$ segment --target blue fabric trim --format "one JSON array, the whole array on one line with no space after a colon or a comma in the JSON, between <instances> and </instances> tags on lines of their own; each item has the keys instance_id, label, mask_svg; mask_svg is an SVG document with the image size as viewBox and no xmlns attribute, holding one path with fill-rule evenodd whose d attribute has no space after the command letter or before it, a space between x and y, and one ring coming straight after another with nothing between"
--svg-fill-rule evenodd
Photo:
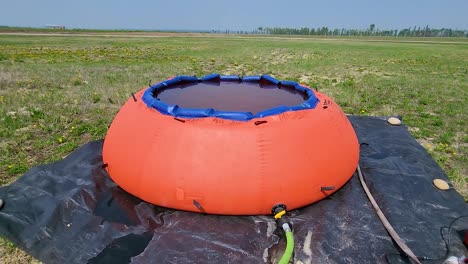
<instances>
[{"instance_id":1,"label":"blue fabric trim","mask_svg":"<svg viewBox=\"0 0 468 264\"><path fill-rule=\"evenodd\" d=\"M220 81L229 81L240 82L241 80L241 78L239 76L235 75L230 75L228 76L220 76Z\"/></svg>"},{"instance_id":2,"label":"blue fabric trim","mask_svg":"<svg viewBox=\"0 0 468 264\"><path fill-rule=\"evenodd\" d=\"M309 90L307 87L302 86L298 84L297 83L294 87L297 91L305 93L308 89Z\"/></svg>"},{"instance_id":3,"label":"blue fabric trim","mask_svg":"<svg viewBox=\"0 0 468 264\"><path fill-rule=\"evenodd\" d=\"M298 84L297 82L289 81L280 81L280 85L286 86L289 87L295 88Z\"/></svg>"},{"instance_id":4,"label":"blue fabric trim","mask_svg":"<svg viewBox=\"0 0 468 264\"><path fill-rule=\"evenodd\" d=\"M195 76L178 76L179 79L183 82L198 82L199 79Z\"/></svg>"},{"instance_id":5,"label":"blue fabric trim","mask_svg":"<svg viewBox=\"0 0 468 264\"><path fill-rule=\"evenodd\" d=\"M174 79L167 80L163 82L163 85L167 87L176 85L180 83L181 83L181 79L179 78L172 78Z\"/></svg>"},{"instance_id":6,"label":"blue fabric trim","mask_svg":"<svg viewBox=\"0 0 468 264\"><path fill-rule=\"evenodd\" d=\"M178 110L176 114L177 117L186 117L193 118L206 117L213 116L213 115L215 111L214 109L203 109L185 108L178 108Z\"/></svg>"},{"instance_id":7,"label":"blue fabric trim","mask_svg":"<svg viewBox=\"0 0 468 264\"><path fill-rule=\"evenodd\" d=\"M276 79L268 75L263 75L261 76L261 80L263 80L272 83L270 84L278 85L279 83L280 82Z\"/></svg>"},{"instance_id":8,"label":"blue fabric trim","mask_svg":"<svg viewBox=\"0 0 468 264\"><path fill-rule=\"evenodd\" d=\"M214 115L212 116L214 117L226 119L242 121L248 121L255 117L254 116L251 112L245 112L227 111L215 111Z\"/></svg>"},{"instance_id":9,"label":"blue fabric trim","mask_svg":"<svg viewBox=\"0 0 468 264\"><path fill-rule=\"evenodd\" d=\"M220 77L220 75L215 73L213 74L207 75L200 78L201 81L215 81L219 79Z\"/></svg>"},{"instance_id":10,"label":"blue fabric trim","mask_svg":"<svg viewBox=\"0 0 468 264\"><path fill-rule=\"evenodd\" d=\"M297 83L292 81L280 81L268 75L256 76L248 76L241 78L238 76L221 76L218 74L212 74L198 78L194 76L177 76L172 79L168 80L152 85L144 91L142 98L143 102L149 107L156 109L162 114L185 118L194 118L213 117L231 120L242 121L248 121L255 118L261 118L269 116L276 115L289 111L294 111L310 109L314 109L319 101L312 90ZM282 105L253 114L251 112L221 111L213 109L205 109L181 108L177 105L171 105L154 98L155 91L160 90L185 82L220 82L222 81L257 82L265 81L274 85L278 85L290 87L300 92L307 94L308 99L299 105L291 106L286 106Z\"/></svg>"},{"instance_id":11,"label":"blue fabric trim","mask_svg":"<svg viewBox=\"0 0 468 264\"><path fill-rule=\"evenodd\" d=\"M261 78L260 76L244 76L242 79L243 82L259 82Z\"/></svg>"},{"instance_id":12,"label":"blue fabric trim","mask_svg":"<svg viewBox=\"0 0 468 264\"><path fill-rule=\"evenodd\" d=\"M274 115L276 114L285 112L291 110L290 107L289 107L282 105L277 107L276 107L265 110L257 113L256 116L260 117L264 117Z\"/></svg>"}]
</instances>

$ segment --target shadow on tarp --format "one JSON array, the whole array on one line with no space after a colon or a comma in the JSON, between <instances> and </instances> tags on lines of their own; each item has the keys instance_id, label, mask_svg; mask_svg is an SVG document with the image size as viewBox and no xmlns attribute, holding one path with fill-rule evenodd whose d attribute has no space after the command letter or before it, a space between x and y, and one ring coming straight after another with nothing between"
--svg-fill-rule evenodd
<instances>
[{"instance_id":1,"label":"shadow on tarp","mask_svg":"<svg viewBox=\"0 0 468 264\"><path fill-rule=\"evenodd\" d=\"M101 157L102 141L95 141L82 146L63 160L51 164L34 167L11 185L0 188L0 196L6 203L0 214L0 234L36 258L46 263L269 263L278 260L284 249L285 239L270 216L228 216L206 215L163 208L149 204L125 192L112 182L103 168ZM377 118L349 116L361 144L361 169L372 193L393 226L417 256L432 258L443 258L446 252L446 242L450 236L450 250L452 255L468 255L459 234L468 228L468 218L459 218L453 225L449 233L448 227L453 220L468 213L468 208L462 197L454 190L440 191L433 188L432 179L439 178L448 180L445 174L425 150L413 139L404 126L391 126L385 120ZM295 238L294 263L411 263L398 250L377 217L361 187L355 174L344 187L328 198L307 207L289 212Z\"/></svg>"}]
</instances>

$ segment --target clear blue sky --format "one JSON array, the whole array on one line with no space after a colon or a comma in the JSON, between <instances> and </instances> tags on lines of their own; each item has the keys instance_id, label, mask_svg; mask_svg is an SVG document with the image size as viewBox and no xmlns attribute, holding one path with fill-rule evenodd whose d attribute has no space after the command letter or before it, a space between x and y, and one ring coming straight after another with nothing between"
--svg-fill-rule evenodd
<instances>
[{"instance_id":1,"label":"clear blue sky","mask_svg":"<svg viewBox=\"0 0 468 264\"><path fill-rule=\"evenodd\" d=\"M220 29L251 30L260 26L267 27L313 27L326 26L330 28L351 28L364 29L374 22L379 29L400 29L412 26L423 26L428 25L435 28L447 28L468 29L468 0L394 0L390 1L368 0L280 0L236 0L232 1L210 0L142 0L138 1L122 0L85 0L77 1L55 0L3 0L0 6L0 25L42 27L48 24L64 25L69 28L122 29L177 29L182 30Z\"/></svg>"}]
</instances>

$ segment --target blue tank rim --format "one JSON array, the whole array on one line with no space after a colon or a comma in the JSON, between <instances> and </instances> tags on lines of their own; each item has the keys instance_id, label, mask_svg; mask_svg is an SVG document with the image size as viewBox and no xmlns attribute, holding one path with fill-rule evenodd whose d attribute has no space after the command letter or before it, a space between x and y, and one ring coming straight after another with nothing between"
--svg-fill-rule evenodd
<instances>
[{"instance_id":1,"label":"blue tank rim","mask_svg":"<svg viewBox=\"0 0 468 264\"><path fill-rule=\"evenodd\" d=\"M313 90L298 83L293 81L279 80L268 75L252 76L248 76L240 77L236 75L221 75L216 73L208 75L199 78L195 76L176 76L172 78L149 86L144 92L142 96L142 100L148 107L153 108L165 115L169 115L179 118L199 118L212 117L230 120L241 121L248 121L254 119L280 114L289 111L297 111L301 110L314 109L319 101ZM154 96L155 92L183 83L217 82L231 82L246 82L255 83L266 82L275 85L279 85L293 88L297 91L307 94L308 98L303 103L292 106L286 106L282 105L259 112L254 114L250 112L232 111L222 111L209 108L184 108L177 105L165 103Z\"/></svg>"}]
</instances>

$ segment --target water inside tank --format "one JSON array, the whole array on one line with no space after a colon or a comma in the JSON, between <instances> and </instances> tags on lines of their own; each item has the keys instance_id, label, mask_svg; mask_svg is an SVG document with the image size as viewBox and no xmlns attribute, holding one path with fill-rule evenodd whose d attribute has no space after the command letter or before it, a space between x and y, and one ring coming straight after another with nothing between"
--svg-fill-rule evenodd
<instances>
[{"instance_id":1,"label":"water inside tank","mask_svg":"<svg viewBox=\"0 0 468 264\"><path fill-rule=\"evenodd\" d=\"M212 108L216 110L229 111L250 112L254 114L268 109L283 105L286 106L292 106L301 104L308 98L305 93L297 91L293 88L279 85L253 83L247 82L203 82L199 83L193 83L176 85L161 91L154 95L163 102L185 108Z\"/></svg>"}]
</instances>

